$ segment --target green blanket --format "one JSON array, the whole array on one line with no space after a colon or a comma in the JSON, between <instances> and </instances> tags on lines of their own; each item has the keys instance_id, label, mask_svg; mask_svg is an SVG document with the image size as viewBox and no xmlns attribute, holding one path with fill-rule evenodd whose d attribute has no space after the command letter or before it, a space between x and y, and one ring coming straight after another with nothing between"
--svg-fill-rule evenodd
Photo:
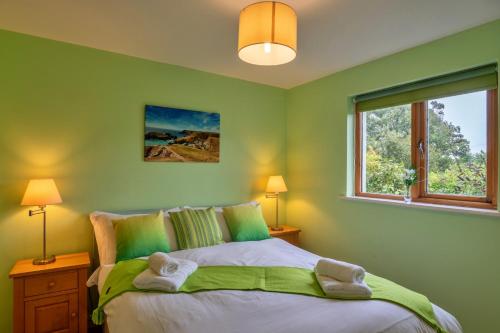
<instances>
[{"instance_id":1,"label":"green blanket","mask_svg":"<svg viewBox=\"0 0 500 333\"><path fill-rule=\"evenodd\" d=\"M306 295L323 298L327 298L316 279L314 272L308 269L287 267L224 266L202 266L197 269L186 281L178 292L183 293L190 293L214 290L256 290ZM371 274L366 274L365 281L372 290L372 300L381 300L391 302L407 308L421 318L439 333L447 333L444 329L440 327L435 317L431 303L426 297L390 281ZM104 306L114 298L126 292L161 292L161 291L137 289L133 285L134 278L148 267L147 261L134 259L117 263L107 278L100 296L98 307L93 311L92 319L95 324L102 324L104 320Z\"/></svg>"}]
</instances>

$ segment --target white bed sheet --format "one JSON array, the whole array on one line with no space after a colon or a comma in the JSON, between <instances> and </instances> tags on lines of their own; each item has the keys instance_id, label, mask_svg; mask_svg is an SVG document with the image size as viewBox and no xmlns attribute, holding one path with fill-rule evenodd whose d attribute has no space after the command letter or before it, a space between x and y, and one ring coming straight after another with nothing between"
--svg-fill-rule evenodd
<instances>
[{"instance_id":1,"label":"white bed sheet","mask_svg":"<svg viewBox=\"0 0 500 333\"><path fill-rule=\"evenodd\" d=\"M416 333L429 333L434 332L426 323L409 311L397 305L382 301L345 301L317 298L308 296L254 291L211 291L189 294L173 294L128 292L109 302L104 308L110 333L192 333L196 332L279 333ZM179 251L169 254L175 257L193 260L201 266L215 265L278 266L300 267L313 269L319 257L279 239L270 239L257 242L239 242L227 243L211 247ZM452 315L437 306L433 305L438 321L450 333L462 333L460 325ZM98 285L100 290L113 265L107 265L100 270Z\"/></svg>"}]
</instances>

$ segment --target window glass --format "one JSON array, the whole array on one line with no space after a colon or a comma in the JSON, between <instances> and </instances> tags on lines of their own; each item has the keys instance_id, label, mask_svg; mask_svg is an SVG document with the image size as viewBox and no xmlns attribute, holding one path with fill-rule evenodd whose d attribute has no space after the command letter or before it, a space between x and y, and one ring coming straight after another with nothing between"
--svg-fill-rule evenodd
<instances>
[{"instance_id":1,"label":"window glass","mask_svg":"<svg viewBox=\"0 0 500 333\"><path fill-rule=\"evenodd\" d=\"M411 167L411 104L404 105L362 112L363 129L362 148L362 191L370 193L390 194L401 195L405 193L405 187L403 181L404 169Z\"/></svg>"},{"instance_id":2,"label":"window glass","mask_svg":"<svg viewBox=\"0 0 500 333\"><path fill-rule=\"evenodd\" d=\"M427 152L427 192L433 194L442 194L486 197L486 155L487 133L487 94L485 90L461 95L431 100L427 102L428 147Z\"/></svg>"}]
</instances>

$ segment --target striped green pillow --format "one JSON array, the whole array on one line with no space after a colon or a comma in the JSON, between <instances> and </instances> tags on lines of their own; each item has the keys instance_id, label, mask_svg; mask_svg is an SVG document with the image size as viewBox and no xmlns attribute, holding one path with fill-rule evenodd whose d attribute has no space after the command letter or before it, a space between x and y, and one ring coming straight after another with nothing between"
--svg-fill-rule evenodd
<instances>
[{"instance_id":1,"label":"striped green pillow","mask_svg":"<svg viewBox=\"0 0 500 333\"><path fill-rule=\"evenodd\" d=\"M211 246L224 243L222 233L218 224L214 208L211 207L207 209L191 209L187 208L177 212L169 212L174 229L176 234L178 245L180 249L188 249Z\"/></svg>"}]
</instances>

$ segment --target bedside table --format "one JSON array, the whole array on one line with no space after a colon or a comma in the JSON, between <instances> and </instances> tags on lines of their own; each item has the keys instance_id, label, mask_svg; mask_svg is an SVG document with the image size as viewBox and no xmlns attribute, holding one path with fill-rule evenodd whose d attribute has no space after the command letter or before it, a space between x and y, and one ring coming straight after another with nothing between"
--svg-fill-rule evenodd
<instances>
[{"instance_id":1,"label":"bedside table","mask_svg":"<svg viewBox=\"0 0 500 333\"><path fill-rule=\"evenodd\" d=\"M281 225L284 229L281 231L273 231L269 226L269 232L271 237L279 238L284 240L296 246L299 246L299 233L302 231L298 228L292 227L291 226Z\"/></svg>"},{"instance_id":2,"label":"bedside table","mask_svg":"<svg viewBox=\"0 0 500 333\"><path fill-rule=\"evenodd\" d=\"M47 265L32 265L32 259L17 261L8 276L14 280L13 333L57 332L74 333L87 333L87 292L86 281L90 264L89 253L81 253L57 256L55 262Z\"/></svg>"}]
</instances>

